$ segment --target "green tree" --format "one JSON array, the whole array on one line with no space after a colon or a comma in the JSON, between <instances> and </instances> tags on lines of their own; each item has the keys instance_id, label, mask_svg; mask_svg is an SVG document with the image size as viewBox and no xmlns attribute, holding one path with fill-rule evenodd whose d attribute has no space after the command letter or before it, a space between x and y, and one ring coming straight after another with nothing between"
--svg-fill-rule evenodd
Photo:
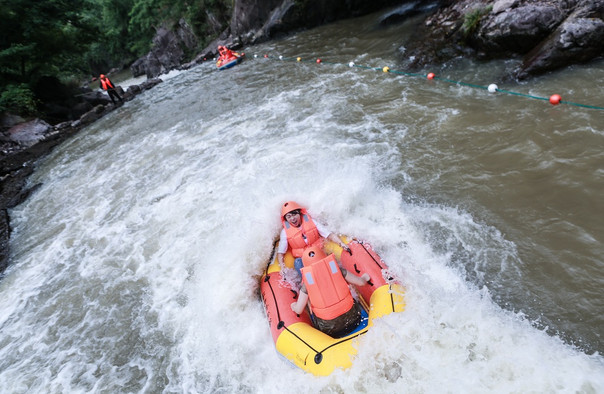
<instances>
[{"instance_id":1,"label":"green tree","mask_svg":"<svg viewBox=\"0 0 604 394\"><path fill-rule=\"evenodd\" d=\"M93 74L97 74L102 71L113 66L122 66L132 60L135 56L129 49L129 38L128 29L129 19L128 15L132 7L134 0L96 0L94 9L92 9L90 17L94 22L98 31L98 35L90 47L86 55L86 60Z\"/></svg>"},{"instance_id":2,"label":"green tree","mask_svg":"<svg viewBox=\"0 0 604 394\"><path fill-rule=\"evenodd\" d=\"M60 76L67 73L82 72L82 56L96 35L94 24L84 16L83 10L91 6L91 2L87 0L0 0L0 18L2 22L0 29L0 85L5 86L8 82L31 83L43 75Z\"/></svg>"},{"instance_id":3,"label":"green tree","mask_svg":"<svg viewBox=\"0 0 604 394\"><path fill-rule=\"evenodd\" d=\"M33 94L26 84L10 84L4 89L0 95L0 112L7 111L24 115L33 115L36 111L37 104Z\"/></svg>"},{"instance_id":4,"label":"green tree","mask_svg":"<svg viewBox=\"0 0 604 394\"><path fill-rule=\"evenodd\" d=\"M158 0L134 0L133 6L129 14L130 19L128 29L131 40L131 48L135 53L142 54L150 49L151 40L157 29L161 24L168 28L172 27L176 21L185 16L188 1Z\"/></svg>"},{"instance_id":5,"label":"green tree","mask_svg":"<svg viewBox=\"0 0 604 394\"><path fill-rule=\"evenodd\" d=\"M31 92L39 80L46 76L56 77L64 82L69 79L80 80L82 76L107 72L109 68L126 66L149 50L157 28L162 25L170 29L180 18L184 18L193 29L202 46L213 39L227 26L232 8L232 0L0 0L0 91L4 108L18 108L29 113L37 101Z\"/></svg>"}]
</instances>

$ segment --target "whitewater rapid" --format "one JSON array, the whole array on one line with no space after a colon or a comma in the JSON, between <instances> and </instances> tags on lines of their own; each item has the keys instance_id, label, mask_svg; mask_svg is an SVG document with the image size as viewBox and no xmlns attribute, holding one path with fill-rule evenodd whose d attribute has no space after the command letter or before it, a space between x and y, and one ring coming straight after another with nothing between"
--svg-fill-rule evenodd
<instances>
[{"instance_id":1,"label":"whitewater rapid","mask_svg":"<svg viewBox=\"0 0 604 394\"><path fill-rule=\"evenodd\" d=\"M287 66L252 57L230 71L218 73L210 63L162 77L165 81L79 133L43 159L29 184L42 184L26 202L12 210L11 265L0 282L0 393L158 392L301 392L416 392L427 393L454 392L604 392L604 360L598 352L590 354L532 323L519 305L500 305L490 290L508 286L507 277L518 275L528 262L521 260L517 244L495 224L467 209L474 199L462 205L411 194L420 169L413 166L429 153L412 156L409 138L433 138L440 128L464 116L469 117L492 108L492 96L473 100L468 89L445 88L460 101L454 104L418 81L384 79L381 73L360 72L343 66L317 68L306 65ZM336 232L370 241L406 288L406 311L382 318L361 340L353 367L319 379L290 366L275 351L258 292L258 281L279 230L279 206L288 199L307 206L311 214ZM293 48L296 39L254 49L259 53ZM380 64L392 60L362 52L350 60ZM509 111L529 111L528 117L544 110L522 103ZM421 96L437 96L434 108L422 103ZM516 283L518 292L526 291L526 284ZM496 137L501 129L485 129Z\"/></svg>"}]
</instances>

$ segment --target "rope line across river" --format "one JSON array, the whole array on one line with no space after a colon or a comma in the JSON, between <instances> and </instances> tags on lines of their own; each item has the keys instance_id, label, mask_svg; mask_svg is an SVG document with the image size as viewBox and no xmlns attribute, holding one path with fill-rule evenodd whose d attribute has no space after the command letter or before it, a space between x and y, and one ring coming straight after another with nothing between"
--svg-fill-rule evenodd
<instances>
[{"instance_id":1,"label":"rope line across river","mask_svg":"<svg viewBox=\"0 0 604 394\"><path fill-rule=\"evenodd\" d=\"M388 73L416 77L420 77L452 84L486 90L492 93L498 92L537 100L548 101L553 105L561 104L565 104L573 106L599 110L604 110L604 107L578 103L562 100L560 95L554 94L549 97L543 97L511 91L504 89L500 89L497 85L493 84L486 86L459 81L446 78L438 77L433 73L424 74L420 73L413 73L396 70L392 70L388 67L373 67L355 64L354 62L349 62L347 66L361 69L382 71ZM334 65L346 65L342 63L325 61L319 58L315 60L303 59L300 57L294 58L281 56L275 57L264 54L264 58L272 60L290 61L310 63ZM254 55L255 59L259 55Z\"/></svg>"}]
</instances>

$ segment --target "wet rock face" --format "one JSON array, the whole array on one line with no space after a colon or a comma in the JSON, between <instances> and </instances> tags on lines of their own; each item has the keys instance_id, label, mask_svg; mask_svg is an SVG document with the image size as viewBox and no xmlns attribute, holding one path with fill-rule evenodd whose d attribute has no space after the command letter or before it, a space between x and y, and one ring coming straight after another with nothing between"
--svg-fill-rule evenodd
<instances>
[{"instance_id":1,"label":"wet rock face","mask_svg":"<svg viewBox=\"0 0 604 394\"><path fill-rule=\"evenodd\" d=\"M247 32L256 30L262 27L270 18L270 14L277 8L288 8L288 6L283 4L288 2L287 1L277 0L237 0L234 3L230 29L234 32L235 35L245 35ZM294 1L289 1L291 4Z\"/></svg>"},{"instance_id":2,"label":"wet rock face","mask_svg":"<svg viewBox=\"0 0 604 394\"><path fill-rule=\"evenodd\" d=\"M576 63L588 61L604 55L604 19L604 0L563 0L559 1L537 0L499 0L495 2L484 0L461 0L440 8L426 19L416 35L409 41L405 55L410 61L410 68L419 68L428 64L441 64L457 56L464 55L472 55L482 59L503 58L514 56L522 58L522 65L517 69L509 71L510 75L520 79L557 69Z\"/></svg>"},{"instance_id":3,"label":"wet rock face","mask_svg":"<svg viewBox=\"0 0 604 394\"><path fill-rule=\"evenodd\" d=\"M566 18L563 23L558 26L553 33L544 40L524 57L522 65L514 72L514 76L519 79L525 79L529 77L578 63L586 62L604 55L604 1L597 2L585 2Z\"/></svg>"},{"instance_id":4,"label":"wet rock face","mask_svg":"<svg viewBox=\"0 0 604 394\"><path fill-rule=\"evenodd\" d=\"M415 3L419 0L400 1L394 0L375 0L371 1L357 0L336 1L332 0L308 0L304 1L284 0L269 0L265 1L253 0L236 0L234 4L233 18L229 27L231 39L238 35L245 44L264 41L284 33L310 28L341 19L363 15L388 7L408 3Z\"/></svg>"},{"instance_id":5,"label":"wet rock face","mask_svg":"<svg viewBox=\"0 0 604 394\"><path fill-rule=\"evenodd\" d=\"M22 123L12 127L8 130L7 135L8 139L24 147L30 147L34 145L45 138L48 133L52 130L52 126L40 119L36 119L31 121Z\"/></svg>"},{"instance_id":6,"label":"wet rock face","mask_svg":"<svg viewBox=\"0 0 604 394\"><path fill-rule=\"evenodd\" d=\"M475 44L478 49L489 51L517 53L526 53L540 43L555 27L561 23L565 15L564 10L559 8L556 4L527 4L517 7L508 7L497 13L493 11L486 17L477 32Z\"/></svg>"},{"instance_id":7,"label":"wet rock face","mask_svg":"<svg viewBox=\"0 0 604 394\"><path fill-rule=\"evenodd\" d=\"M184 59L185 49L192 50L197 46L197 39L189 25L183 19L172 29L168 29L164 27L159 27L153 40L152 50L146 55L140 58L131 65L130 69L134 77L145 75L149 78L154 78L161 74L173 69L178 68Z\"/></svg>"}]
</instances>

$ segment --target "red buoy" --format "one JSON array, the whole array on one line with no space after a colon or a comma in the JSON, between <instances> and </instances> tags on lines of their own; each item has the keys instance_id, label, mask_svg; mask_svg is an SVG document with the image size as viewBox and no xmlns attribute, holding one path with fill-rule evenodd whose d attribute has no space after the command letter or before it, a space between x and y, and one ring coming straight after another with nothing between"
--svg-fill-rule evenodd
<instances>
[{"instance_id":1,"label":"red buoy","mask_svg":"<svg viewBox=\"0 0 604 394\"><path fill-rule=\"evenodd\" d=\"M318 64L321 63L321 59L319 57L316 61Z\"/></svg>"},{"instance_id":2,"label":"red buoy","mask_svg":"<svg viewBox=\"0 0 604 394\"><path fill-rule=\"evenodd\" d=\"M264 57L267 58L268 58L268 54L265 54Z\"/></svg>"},{"instance_id":3,"label":"red buoy","mask_svg":"<svg viewBox=\"0 0 604 394\"><path fill-rule=\"evenodd\" d=\"M560 95L556 94L555 94L551 96L550 95L549 102L553 105L557 105L560 103L562 99Z\"/></svg>"},{"instance_id":4,"label":"red buoy","mask_svg":"<svg viewBox=\"0 0 604 394\"><path fill-rule=\"evenodd\" d=\"M435 76L435 74L431 72L432 73L428 73L427 75L427 79L432 80Z\"/></svg>"}]
</instances>

